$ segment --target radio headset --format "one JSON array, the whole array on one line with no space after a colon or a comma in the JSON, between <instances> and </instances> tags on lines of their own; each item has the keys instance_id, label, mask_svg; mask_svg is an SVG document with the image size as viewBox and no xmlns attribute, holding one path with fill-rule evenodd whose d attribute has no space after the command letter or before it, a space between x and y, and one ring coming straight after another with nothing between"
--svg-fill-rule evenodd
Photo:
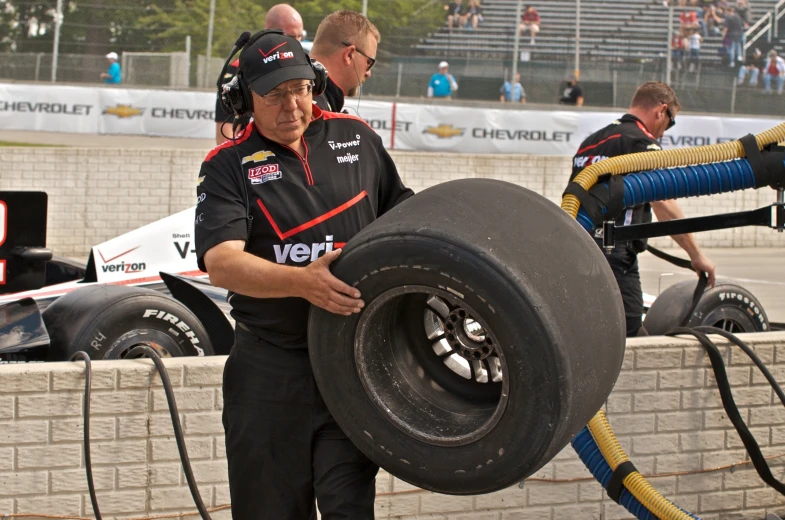
<instances>
[{"instance_id":1,"label":"radio headset","mask_svg":"<svg viewBox=\"0 0 785 520\"><path fill-rule=\"evenodd\" d=\"M238 67L236 75L226 84L221 83L234 56L240 49L245 50L260 38L268 34L274 34L285 35L281 29L266 29L251 36L250 32L243 32L235 43L223 66L217 82L218 95L224 108L234 114L231 140L235 142L237 126L244 115L253 111L253 99L250 87L243 76L242 68ZM314 96L322 95L327 84L327 72L323 65L317 61L311 60L309 55L305 53L306 58L310 64L315 76L312 92ZM250 201L246 179L240 178L244 193L246 212L247 236L250 237L253 218L250 211ZM242 172L242 161L236 147L233 147L238 158Z\"/></svg>"}]
</instances>

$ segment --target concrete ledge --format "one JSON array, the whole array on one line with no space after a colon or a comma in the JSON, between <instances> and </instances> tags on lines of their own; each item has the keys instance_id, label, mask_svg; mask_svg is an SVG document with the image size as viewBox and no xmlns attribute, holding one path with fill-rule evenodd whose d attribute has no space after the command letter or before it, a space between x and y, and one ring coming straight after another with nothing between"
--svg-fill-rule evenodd
<instances>
[{"instance_id":1,"label":"concrete ledge","mask_svg":"<svg viewBox=\"0 0 785 520\"><path fill-rule=\"evenodd\" d=\"M693 339L654 337L632 339L628 342L623 369L604 408L620 442L642 474L658 475L649 481L677 505L706 519L735 518L763 519L766 512L785 512L785 498L765 486L747 461L746 453L721 405L709 362L703 348ZM87 517L92 514L85 481L82 444L84 368L82 362L0 366L0 514L50 514ZM99 501L105 517L121 518L173 514L195 510L180 465L162 385L150 360L93 362L92 431L92 456ZM377 480L376 518L407 520L503 520L579 518L625 519L631 515L609 499L569 446L524 483L489 495L454 497L422 491L381 471ZM221 413L222 407L221 384L225 356L204 358L178 358L164 360L175 390L192 464L206 505L215 508L229 503ZM743 352L717 336L739 409L766 456L785 454L785 410L761 374ZM757 353L779 382L785 381L785 332L740 335ZM769 461L775 475L781 475L785 457ZM232 518L228 509L213 513L213 519Z\"/></svg>"}]
</instances>

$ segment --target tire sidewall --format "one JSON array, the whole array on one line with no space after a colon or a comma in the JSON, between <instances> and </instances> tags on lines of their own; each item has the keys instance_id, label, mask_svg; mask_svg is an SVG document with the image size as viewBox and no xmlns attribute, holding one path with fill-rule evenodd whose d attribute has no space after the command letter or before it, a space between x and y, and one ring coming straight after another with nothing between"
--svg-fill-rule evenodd
<instances>
[{"instance_id":1,"label":"tire sidewall","mask_svg":"<svg viewBox=\"0 0 785 520\"><path fill-rule=\"evenodd\" d=\"M86 351L92 359L119 359L130 344L141 344L158 339L164 341L168 352L172 357L213 355L213 351L208 334L195 315L180 303L156 291L140 288L108 288L104 291L91 288L84 292L84 297L99 296L88 303L79 302L70 309L65 310L74 321L68 322L60 319L53 325L47 324L47 328L52 336L50 358L68 360L74 352ZM70 302L77 298L79 294L68 294ZM68 305L68 301L62 301L61 305Z\"/></svg>"},{"instance_id":2,"label":"tire sidewall","mask_svg":"<svg viewBox=\"0 0 785 520\"><path fill-rule=\"evenodd\" d=\"M714 324L705 321L713 315L718 319L724 317L740 319L747 318L754 328L753 330L745 330L745 332L769 332L769 324L767 316L760 302L748 291L742 287L730 284L716 286L705 293L701 299L687 324L688 327L703 326L713 326Z\"/></svg>"},{"instance_id":3,"label":"tire sidewall","mask_svg":"<svg viewBox=\"0 0 785 520\"><path fill-rule=\"evenodd\" d=\"M464 487L466 493L481 493L514 483L520 478L522 461L533 460L526 472L531 474L548 461L542 459L556 431L541 426L557 423L559 418L559 362L537 314L495 268L475 256L452 245L437 240L410 237L384 238L384 248L378 243L370 242L348 250L335 265L334 275L359 289L367 306L387 290L406 285L429 286L452 294L456 301L474 310L495 335L502 349L506 370L504 375L509 385L506 407L498 422L484 437L464 445L445 447L426 443L402 434L377 408L367 395L357 370L354 344L360 315L344 318L314 308L310 318L320 324L319 330L338 330L331 352L310 352L315 375L326 402L339 424L359 425L346 433L360 450L400 478L435 491L449 492L466 484L471 473L472 488ZM436 489L420 476L438 471L445 488ZM342 367L352 367L347 373L335 373ZM363 254L369 246L375 254Z\"/></svg>"}]
</instances>

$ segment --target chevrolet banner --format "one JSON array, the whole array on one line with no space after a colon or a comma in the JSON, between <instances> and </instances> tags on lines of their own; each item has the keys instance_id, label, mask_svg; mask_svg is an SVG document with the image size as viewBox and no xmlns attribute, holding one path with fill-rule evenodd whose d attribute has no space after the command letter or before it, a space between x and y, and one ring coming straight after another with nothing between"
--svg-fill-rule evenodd
<instances>
[{"instance_id":1,"label":"chevrolet banner","mask_svg":"<svg viewBox=\"0 0 785 520\"><path fill-rule=\"evenodd\" d=\"M623 115L623 110L607 111L536 110L505 108L481 108L456 106L451 103L437 105L364 100L358 104L357 98L346 98L345 111L362 119L381 136L386 148L392 150L430 151L480 154L487 153L572 156L584 138ZM213 139L215 130L214 119L215 96L213 92L46 85L0 84L0 129L17 130L101 134L137 135ZM723 142L776 126L781 120L761 117L705 116L679 114L677 126L667 132L662 141L663 148L678 148Z\"/></svg>"}]
</instances>

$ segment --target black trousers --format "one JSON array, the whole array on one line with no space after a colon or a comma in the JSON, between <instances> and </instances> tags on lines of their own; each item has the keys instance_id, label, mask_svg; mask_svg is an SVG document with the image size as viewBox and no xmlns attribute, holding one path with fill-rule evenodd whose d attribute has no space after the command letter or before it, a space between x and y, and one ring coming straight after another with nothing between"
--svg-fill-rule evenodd
<instances>
[{"instance_id":1,"label":"black trousers","mask_svg":"<svg viewBox=\"0 0 785 520\"><path fill-rule=\"evenodd\" d=\"M606 255L620 291L624 307L626 320L626 336L631 337L641 335L643 307L643 296L638 264L637 255L634 251L624 246L617 246L612 253Z\"/></svg>"},{"instance_id":2,"label":"black trousers","mask_svg":"<svg viewBox=\"0 0 785 520\"><path fill-rule=\"evenodd\" d=\"M339 427L327 409L314 380L307 351L281 349L262 342L255 336L237 327L235 345L225 365L223 387L224 406L223 415L233 520L312 520L316 518L315 498L323 520L365 520L374 518L375 478L378 468L354 446Z\"/></svg>"}]
</instances>

